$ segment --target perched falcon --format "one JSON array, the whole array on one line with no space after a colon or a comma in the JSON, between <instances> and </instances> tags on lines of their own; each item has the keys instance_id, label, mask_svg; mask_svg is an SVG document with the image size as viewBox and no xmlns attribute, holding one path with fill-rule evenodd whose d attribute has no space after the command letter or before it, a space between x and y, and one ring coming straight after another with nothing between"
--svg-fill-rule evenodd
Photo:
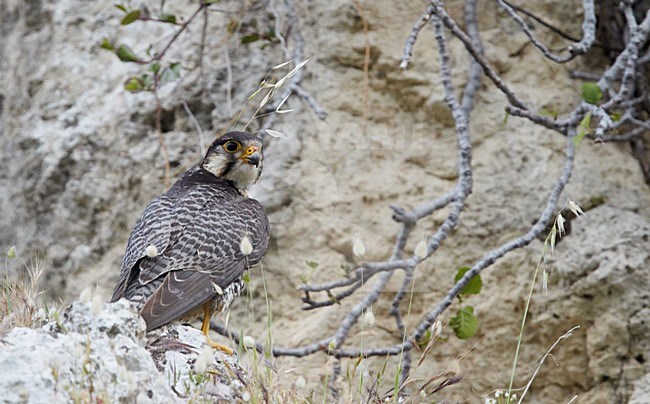
<instances>
[{"instance_id":1,"label":"perched falcon","mask_svg":"<svg viewBox=\"0 0 650 404\"><path fill-rule=\"evenodd\" d=\"M131 233L122 263L120 278L115 288L111 302L124 298L136 303L149 331L176 320L188 320L203 315L202 331L213 347L232 353L231 349L212 342L208 336L210 319L214 311L221 312L243 288L242 273L259 262L267 249L269 237L269 221L260 202L247 196L247 188L258 180L263 167L262 142L258 137L244 132L230 132L215 140L208 150L201 164L185 172L167 192L153 200L147 207Z\"/></svg>"}]
</instances>

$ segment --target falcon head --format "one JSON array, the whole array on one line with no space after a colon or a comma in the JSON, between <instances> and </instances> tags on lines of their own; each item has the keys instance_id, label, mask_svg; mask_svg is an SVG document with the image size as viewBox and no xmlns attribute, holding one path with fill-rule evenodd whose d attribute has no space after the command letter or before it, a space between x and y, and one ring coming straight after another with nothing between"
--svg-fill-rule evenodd
<instances>
[{"instance_id":1,"label":"falcon head","mask_svg":"<svg viewBox=\"0 0 650 404\"><path fill-rule=\"evenodd\" d=\"M201 164L202 168L218 177L232 182L239 190L245 190L251 185L255 183L261 174L263 165L262 147L262 143L261 139L254 135L244 132L229 132L214 141L208 150Z\"/></svg>"}]
</instances>

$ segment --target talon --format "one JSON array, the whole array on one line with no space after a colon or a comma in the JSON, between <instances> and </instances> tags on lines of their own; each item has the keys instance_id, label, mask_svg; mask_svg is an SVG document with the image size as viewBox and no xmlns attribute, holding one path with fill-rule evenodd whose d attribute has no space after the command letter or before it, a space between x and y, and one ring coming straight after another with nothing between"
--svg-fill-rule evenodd
<instances>
[{"instance_id":1,"label":"talon","mask_svg":"<svg viewBox=\"0 0 650 404\"><path fill-rule=\"evenodd\" d=\"M230 348L226 346L213 341L206 335L206 343L216 350L219 350L227 354L232 356L234 353L233 349Z\"/></svg>"},{"instance_id":2,"label":"talon","mask_svg":"<svg viewBox=\"0 0 650 404\"><path fill-rule=\"evenodd\" d=\"M203 321L201 329L206 338L206 343L214 349L219 350L229 355L233 355L234 351L230 348L226 346L213 341L209 338L210 323L212 312L211 307L211 303L206 303L204 306L204 314Z\"/></svg>"}]
</instances>

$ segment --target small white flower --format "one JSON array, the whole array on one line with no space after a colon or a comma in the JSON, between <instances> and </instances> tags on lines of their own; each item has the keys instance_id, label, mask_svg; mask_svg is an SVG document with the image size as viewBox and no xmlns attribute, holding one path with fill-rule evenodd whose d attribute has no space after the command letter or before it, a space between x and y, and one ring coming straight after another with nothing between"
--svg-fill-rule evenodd
<instances>
[{"instance_id":1,"label":"small white flower","mask_svg":"<svg viewBox=\"0 0 650 404\"><path fill-rule=\"evenodd\" d=\"M86 288L80 293L79 300L84 303L89 303L92 297L92 292L91 288Z\"/></svg>"},{"instance_id":2,"label":"small white flower","mask_svg":"<svg viewBox=\"0 0 650 404\"><path fill-rule=\"evenodd\" d=\"M146 247L145 252L146 255L151 258L156 257L158 254L158 250L156 246L152 244L151 244Z\"/></svg>"},{"instance_id":3,"label":"small white flower","mask_svg":"<svg viewBox=\"0 0 650 404\"><path fill-rule=\"evenodd\" d=\"M242 397L242 401L247 402L249 402L251 398L251 396L250 392L246 391L245 390L242 394L241 399Z\"/></svg>"},{"instance_id":4,"label":"small white flower","mask_svg":"<svg viewBox=\"0 0 650 404\"><path fill-rule=\"evenodd\" d=\"M213 354L214 350L211 346L206 344L202 348L200 353L194 364L194 370L196 373L205 374L205 373L213 360Z\"/></svg>"},{"instance_id":5,"label":"small white flower","mask_svg":"<svg viewBox=\"0 0 650 404\"><path fill-rule=\"evenodd\" d=\"M103 304L103 300L99 293L94 293L92 297L92 299L90 303L90 311L92 315L96 316L101 313Z\"/></svg>"},{"instance_id":6,"label":"small white flower","mask_svg":"<svg viewBox=\"0 0 650 404\"><path fill-rule=\"evenodd\" d=\"M496 398L502 397L501 396L503 393L503 391L499 389L497 389L494 394Z\"/></svg>"},{"instance_id":7,"label":"small white flower","mask_svg":"<svg viewBox=\"0 0 650 404\"><path fill-rule=\"evenodd\" d=\"M303 376L299 376L295 381L294 384L295 388L300 391L301 390L306 386L306 380Z\"/></svg>"},{"instance_id":8,"label":"small white flower","mask_svg":"<svg viewBox=\"0 0 650 404\"><path fill-rule=\"evenodd\" d=\"M414 252L415 256L422 260L426 258L427 256L428 249L427 245L426 240L421 240L416 246Z\"/></svg>"},{"instance_id":9,"label":"small white flower","mask_svg":"<svg viewBox=\"0 0 650 404\"><path fill-rule=\"evenodd\" d=\"M328 346L328 350L331 351L335 349L336 349L337 344L336 339L333 339L329 342Z\"/></svg>"},{"instance_id":10,"label":"small white flower","mask_svg":"<svg viewBox=\"0 0 650 404\"><path fill-rule=\"evenodd\" d=\"M248 335L247 335L243 337L242 343L245 348L249 348L250 349L255 348L255 340L252 336Z\"/></svg>"},{"instance_id":11,"label":"small white flower","mask_svg":"<svg viewBox=\"0 0 650 404\"><path fill-rule=\"evenodd\" d=\"M253 250L253 246L248 236L249 235L244 235L241 240L240 243L240 251L246 256L250 255L251 254Z\"/></svg>"},{"instance_id":12,"label":"small white flower","mask_svg":"<svg viewBox=\"0 0 650 404\"><path fill-rule=\"evenodd\" d=\"M365 312L364 319L363 319L365 326L370 327L372 327L375 323L375 316L371 310L369 310Z\"/></svg>"},{"instance_id":13,"label":"small white flower","mask_svg":"<svg viewBox=\"0 0 650 404\"><path fill-rule=\"evenodd\" d=\"M561 238L563 234L566 234L565 228L564 226L565 220L561 213L558 213L557 218L557 224L559 235Z\"/></svg>"},{"instance_id":14,"label":"small white flower","mask_svg":"<svg viewBox=\"0 0 650 404\"><path fill-rule=\"evenodd\" d=\"M584 213L580 207L575 201L569 200L568 202L568 206L571 211L578 217L581 215L584 215Z\"/></svg>"},{"instance_id":15,"label":"small white flower","mask_svg":"<svg viewBox=\"0 0 650 404\"><path fill-rule=\"evenodd\" d=\"M366 249L361 238L357 237L353 237L353 254L358 257L362 257L365 253Z\"/></svg>"}]
</instances>

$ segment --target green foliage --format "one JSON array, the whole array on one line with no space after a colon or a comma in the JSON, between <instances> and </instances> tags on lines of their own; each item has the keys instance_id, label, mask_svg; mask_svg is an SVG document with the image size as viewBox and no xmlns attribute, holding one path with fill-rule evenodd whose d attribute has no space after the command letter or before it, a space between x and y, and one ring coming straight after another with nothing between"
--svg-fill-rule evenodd
<instances>
[{"instance_id":1,"label":"green foliage","mask_svg":"<svg viewBox=\"0 0 650 404\"><path fill-rule=\"evenodd\" d=\"M115 50L114 45L106 38L105 37L100 45L100 47L103 49L110 50L108 51L114 52Z\"/></svg>"},{"instance_id":2,"label":"green foliage","mask_svg":"<svg viewBox=\"0 0 650 404\"><path fill-rule=\"evenodd\" d=\"M419 337L421 338L416 341L417 346L422 349L423 349L428 345L431 340L432 336L432 333L430 329L427 329L423 336Z\"/></svg>"},{"instance_id":3,"label":"green foliage","mask_svg":"<svg viewBox=\"0 0 650 404\"><path fill-rule=\"evenodd\" d=\"M123 18L121 21L121 25L128 25L134 22L139 19L141 11L139 9L127 13Z\"/></svg>"},{"instance_id":4,"label":"green foliage","mask_svg":"<svg viewBox=\"0 0 650 404\"><path fill-rule=\"evenodd\" d=\"M177 24L177 20L175 15L171 14L164 14L161 16L161 20L172 24Z\"/></svg>"},{"instance_id":5,"label":"green foliage","mask_svg":"<svg viewBox=\"0 0 650 404\"><path fill-rule=\"evenodd\" d=\"M457 314L450 320L450 324L456 336L460 339L466 339L471 337L477 332L478 326L478 318L474 315L472 306L465 306L460 308ZM462 302L462 296L473 295L479 294L482 288L482 279L478 273L476 276L472 277L468 283L463 287L458 296L459 301ZM454 279L454 283L458 283L461 279L471 268L466 266L458 269Z\"/></svg>"},{"instance_id":6,"label":"green foliage","mask_svg":"<svg viewBox=\"0 0 650 404\"><path fill-rule=\"evenodd\" d=\"M622 118L622 113L619 111L614 111L610 113L610 116L613 122L620 122Z\"/></svg>"},{"instance_id":7,"label":"green foliage","mask_svg":"<svg viewBox=\"0 0 650 404\"><path fill-rule=\"evenodd\" d=\"M559 114L558 110L557 105L554 105L552 109L549 110L548 108L544 107L541 108L538 113L542 116L546 116L550 117L554 119L557 119Z\"/></svg>"},{"instance_id":8,"label":"green foliage","mask_svg":"<svg viewBox=\"0 0 650 404\"><path fill-rule=\"evenodd\" d=\"M450 325L459 339L467 339L475 335L477 331L478 327L478 321L476 317L473 312L473 307L469 306L461 308L455 317L450 318Z\"/></svg>"},{"instance_id":9,"label":"green foliage","mask_svg":"<svg viewBox=\"0 0 650 404\"><path fill-rule=\"evenodd\" d=\"M582 96L583 100L590 104L596 105L603 99L603 94L599 86L595 83L586 82L582 86Z\"/></svg>"},{"instance_id":10,"label":"green foliage","mask_svg":"<svg viewBox=\"0 0 650 404\"><path fill-rule=\"evenodd\" d=\"M176 62L177 63L172 63L167 67L163 69L160 75L160 84L166 84L170 82L174 81L180 78L180 73L181 67L180 63Z\"/></svg>"},{"instance_id":11,"label":"green foliage","mask_svg":"<svg viewBox=\"0 0 650 404\"><path fill-rule=\"evenodd\" d=\"M502 123L501 127L504 128L506 127L508 120L508 119L510 115L509 111L506 108L505 113L505 115L503 120Z\"/></svg>"},{"instance_id":12,"label":"green foliage","mask_svg":"<svg viewBox=\"0 0 650 404\"><path fill-rule=\"evenodd\" d=\"M578 134L574 137L573 142L576 147L577 147L585 136L589 133L591 133L591 129L590 127L592 114L590 110L583 118L580 123L579 128Z\"/></svg>"},{"instance_id":13,"label":"green foliage","mask_svg":"<svg viewBox=\"0 0 650 404\"><path fill-rule=\"evenodd\" d=\"M133 51L129 46L125 45L120 45L115 52L119 59L124 62L141 62L141 59L137 57Z\"/></svg>"},{"instance_id":14,"label":"green foliage","mask_svg":"<svg viewBox=\"0 0 650 404\"><path fill-rule=\"evenodd\" d=\"M254 33L255 34L250 34L246 35L241 38L241 43L244 44L255 42L259 40L260 38L260 36L258 34Z\"/></svg>"},{"instance_id":15,"label":"green foliage","mask_svg":"<svg viewBox=\"0 0 650 404\"><path fill-rule=\"evenodd\" d=\"M482 280L479 273L473 277L461 291L460 294L463 295L475 294L479 294L482 288ZM471 267L462 267L458 269L454 281L456 284L464 275Z\"/></svg>"},{"instance_id":16,"label":"green foliage","mask_svg":"<svg viewBox=\"0 0 650 404\"><path fill-rule=\"evenodd\" d=\"M315 270L318 266L319 265L318 262L312 261L306 261L307 267L308 265L311 269Z\"/></svg>"},{"instance_id":17,"label":"green foliage","mask_svg":"<svg viewBox=\"0 0 650 404\"><path fill-rule=\"evenodd\" d=\"M142 91L144 87L142 82L138 77L132 76L125 82L124 87L127 91L132 92L138 92Z\"/></svg>"}]
</instances>

